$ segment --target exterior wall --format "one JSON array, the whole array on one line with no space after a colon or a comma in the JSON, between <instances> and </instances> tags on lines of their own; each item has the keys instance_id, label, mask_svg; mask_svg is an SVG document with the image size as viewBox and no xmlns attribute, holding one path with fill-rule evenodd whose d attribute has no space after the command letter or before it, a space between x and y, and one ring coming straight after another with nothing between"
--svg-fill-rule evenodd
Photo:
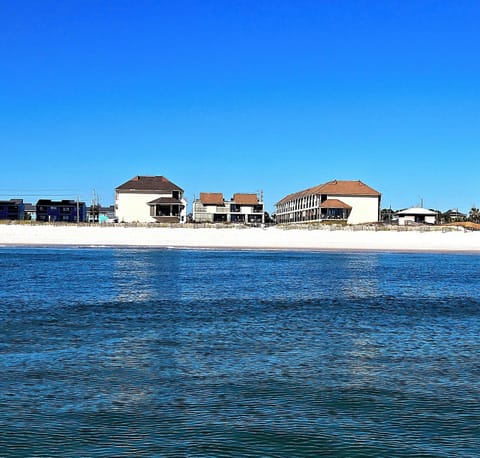
<instances>
[{"instance_id":1,"label":"exterior wall","mask_svg":"<svg viewBox=\"0 0 480 458\"><path fill-rule=\"evenodd\" d=\"M410 223L414 223L415 221L415 216L411 215L407 216L399 216L398 221L398 223L400 226L407 225Z\"/></svg>"},{"instance_id":2,"label":"exterior wall","mask_svg":"<svg viewBox=\"0 0 480 458\"><path fill-rule=\"evenodd\" d=\"M115 213L118 219L118 222L124 222L128 223L133 222L137 222L152 223L157 221L150 215L150 207L148 203L160 197L171 197L171 194L134 193L116 192Z\"/></svg>"},{"instance_id":3,"label":"exterior wall","mask_svg":"<svg viewBox=\"0 0 480 458\"><path fill-rule=\"evenodd\" d=\"M297 198L295 198L277 206L277 223L284 224L299 222L304 222L307 220L310 222L321 221L319 205L320 205L320 200L319 196L313 194Z\"/></svg>"},{"instance_id":4,"label":"exterior wall","mask_svg":"<svg viewBox=\"0 0 480 458\"><path fill-rule=\"evenodd\" d=\"M215 219L215 215L225 215L229 222L229 206L205 205L198 201L193 202L193 212L192 216L194 221L199 222L214 222Z\"/></svg>"},{"instance_id":5,"label":"exterior wall","mask_svg":"<svg viewBox=\"0 0 480 458\"><path fill-rule=\"evenodd\" d=\"M84 202L64 201L59 201L39 200L36 206L36 220L42 222L63 222L67 223L85 222L86 214L86 205ZM78 222L77 219L77 213L78 215Z\"/></svg>"},{"instance_id":6,"label":"exterior wall","mask_svg":"<svg viewBox=\"0 0 480 458\"><path fill-rule=\"evenodd\" d=\"M231 209L235 202L229 201L225 201L224 206L208 205L204 205L198 201L193 202L193 220L196 222L213 222L225 215L226 218L225 222L236 222L240 218L239 222L250 223L259 222L264 223L264 208L263 203L259 202L257 206L262 209L260 211L254 212L254 206L250 205L240 205L237 211L232 211ZM248 221L254 219L259 221Z\"/></svg>"},{"instance_id":7,"label":"exterior wall","mask_svg":"<svg viewBox=\"0 0 480 458\"><path fill-rule=\"evenodd\" d=\"M148 223L154 223L158 221L150 214L152 208L147 204L150 202L161 197L172 198L172 192L160 193L124 192L120 192L116 191L115 208L115 214L119 223L124 222L129 223L133 222ZM180 222L186 222L186 202L182 197L181 200L184 206L185 207L181 210L180 217Z\"/></svg>"},{"instance_id":8,"label":"exterior wall","mask_svg":"<svg viewBox=\"0 0 480 458\"><path fill-rule=\"evenodd\" d=\"M24 220L24 205L23 203L8 201L2 201L0 204L0 220Z\"/></svg>"},{"instance_id":9,"label":"exterior wall","mask_svg":"<svg viewBox=\"0 0 480 458\"><path fill-rule=\"evenodd\" d=\"M398 219L398 224L402 226L410 224L419 223L420 224L424 223L427 224L435 224L436 222L436 217L433 215L428 215L424 217L424 221L420 223L421 222L418 222L419 216L420 215L401 215Z\"/></svg>"},{"instance_id":10,"label":"exterior wall","mask_svg":"<svg viewBox=\"0 0 480 458\"><path fill-rule=\"evenodd\" d=\"M309 222L318 222L322 220L320 205L321 205L320 196L316 195L308 195L283 203L277 207L277 222L281 224ZM380 197L376 196L350 196L329 195L325 196L330 199L337 199L352 207L350 214L346 224L356 224L376 222L379 220L380 201Z\"/></svg>"},{"instance_id":11,"label":"exterior wall","mask_svg":"<svg viewBox=\"0 0 480 458\"><path fill-rule=\"evenodd\" d=\"M329 198L334 198L338 199L352 207L352 209L347 221L347 224L357 224L378 222L379 218L379 197L373 196L329 196Z\"/></svg>"}]
</instances>

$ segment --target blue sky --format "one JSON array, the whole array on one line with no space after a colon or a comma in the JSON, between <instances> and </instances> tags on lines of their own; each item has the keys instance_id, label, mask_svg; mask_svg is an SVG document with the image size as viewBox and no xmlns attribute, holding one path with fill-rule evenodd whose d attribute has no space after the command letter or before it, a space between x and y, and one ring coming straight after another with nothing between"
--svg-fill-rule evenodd
<instances>
[{"instance_id":1,"label":"blue sky","mask_svg":"<svg viewBox=\"0 0 480 458\"><path fill-rule=\"evenodd\" d=\"M0 1L0 149L3 173L0 179L0 199L19 197L31 202L41 197L89 199L94 188L104 205L113 203L114 188L136 175L164 175L183 188L188 201L203 191L225 193L263 191L268 211L284 195L334 179L360 179L382 193L382 206L397 209L423 203L427 208L467 210L480 203L479 167L480 123L480 2L472 1L225 0L127 1Z\"/></svg>"}]
</instances>

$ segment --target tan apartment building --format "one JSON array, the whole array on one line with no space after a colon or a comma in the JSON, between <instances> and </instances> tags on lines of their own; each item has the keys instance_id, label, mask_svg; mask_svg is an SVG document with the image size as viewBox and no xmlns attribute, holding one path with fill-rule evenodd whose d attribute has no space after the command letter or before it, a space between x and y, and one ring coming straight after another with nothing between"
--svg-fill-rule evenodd
<instances>
[{"instance_id":1,"label":"tan apartment building","mask_svg":"<svg viewBox=\"0 0 480 458\"><path fill-rule=\"evenodd\" d=\"M287 195L276 204L276 220L277 224L320 222L328 220L334 220L351 224L379 222L381 194L361 181L343 180L333 180L323 184Z\"/></svg>"}]
</instances>

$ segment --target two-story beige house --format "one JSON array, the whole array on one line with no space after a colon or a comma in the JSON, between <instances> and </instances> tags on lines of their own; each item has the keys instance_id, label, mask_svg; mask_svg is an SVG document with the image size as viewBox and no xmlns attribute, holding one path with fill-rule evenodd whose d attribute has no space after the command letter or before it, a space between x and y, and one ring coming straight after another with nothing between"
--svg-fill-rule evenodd
<instances>
[{"instance_id":1,"label":"two-story beige house","mask_svg":"<svg viewBox=\"0 0 480 458\"><path fill-rule=\"evenodd\" d=\"M186 211L187 203L183 196L184 190L163 176L136 176L119 186L115 189L115 214L118 222L132 223L130 222L152 223L156 222L163 223L184 223L186 220Z\"/></svg>"}]
</instances>

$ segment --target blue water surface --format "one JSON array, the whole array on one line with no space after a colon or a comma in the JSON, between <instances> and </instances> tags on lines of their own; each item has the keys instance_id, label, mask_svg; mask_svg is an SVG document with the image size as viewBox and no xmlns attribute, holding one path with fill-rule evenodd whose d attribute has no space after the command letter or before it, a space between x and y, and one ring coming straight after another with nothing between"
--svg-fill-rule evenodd
<instances>
[{"instance_id":1,"label":"blue water surface","mask_svg":"<svg viewBox=\"0 0 480 458\"><path fill-rule=\"evenodd\" d=\"M231 251L142 249L0 248L0 457L309 457L480 457L480 255L452 254Z\"/></svg>"}]
</instances>

